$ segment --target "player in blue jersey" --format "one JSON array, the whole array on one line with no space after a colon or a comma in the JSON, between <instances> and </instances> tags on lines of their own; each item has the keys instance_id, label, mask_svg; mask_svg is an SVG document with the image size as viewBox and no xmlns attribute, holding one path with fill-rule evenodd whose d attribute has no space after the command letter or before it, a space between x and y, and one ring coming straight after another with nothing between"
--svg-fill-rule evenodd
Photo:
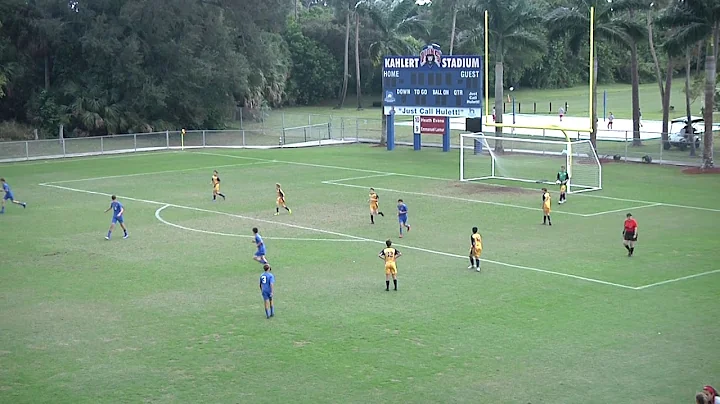
<instances>
[{"instance_id":1,"label":"player in blue jersey","mask_svg":"<svg viewBox=\"0 0 720 404\"><path fill-rule=\"evenodd\" d=\"M266 318L270 319L269 318L274 316L274 307L273 303L274 289L274 284L275 280L274 276L271 272L271 267L267 264L263 266L264 271L261 275L259 285L262 295L264 301L265 307Z\"/></svg>"},{"instance_id":2,"label":"player in blue jersey","mask_svg":"<svg viewBox=\"0 0 720 404\"><path fill-rule=\"evenodd\" d=\"M127 229L124 223L124 208L122 204L118 201L116 196L112 194L111 199L111 203L109 208L105 210L105 214L106 213L111 210L113 211L113 215L110 227L106 237L105 236L106 241L111 239L111 235L116 223L119 223L124 232L124 239L127 239L129 236Z\"/></svg>"},{"instance_id":3,"label":"player in blue jersey","mask_svg":"<svg viewBox=\"0 0 720 404\"><path fill-rule=\"evenodd\" d=\"M409 232L411 227L407 223L407 215L408 209L406 205L402 199L398 199L398 203L397 207L398 211L398 219L400 227L400 233L399 237L402 238L403 236L403 227Z\"/></svg>"},{"instance_id":4,"label":"player in blue jersey","mask_svg":"<svg viewBox=\"0 0 720 404\"><path fill-rule=\"evenodd\" d=\"M258 228L254 227L252 231L254 235L254 243L256 244L257 250L254 255L253 259L257 261L262 264L269 264L265 256L266 250L264 242L259 232Z\"/></svg>"},{"instance_id":5,"label":"player in blue jersey","mask_svg":"<svg viewBox=\"0 0 720 404\"><path fill-rule=\"evenodd\" d=\"M13 193L9 185L4 178L0 178L0 182L2 185L2 189L4 193L4 196L2 200L2 204L0 210L0 214L3 214L5 211L5 204L7 200L12 201L10 202L14 204L21 205L24 209L28 204L15 200Z\"/></svg>"}]
</instances>

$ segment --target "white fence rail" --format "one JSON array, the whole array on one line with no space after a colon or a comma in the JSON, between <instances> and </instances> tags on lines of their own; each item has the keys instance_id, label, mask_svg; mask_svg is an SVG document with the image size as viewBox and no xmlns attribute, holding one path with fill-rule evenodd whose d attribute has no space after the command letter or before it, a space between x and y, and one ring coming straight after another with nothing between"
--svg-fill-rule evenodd
<instances>
[{"instance_id":1,"label":"white fence rail","mask_svg":"<svg viewBox=\"0 0 720 404\"><path fill-rule=\"evenodd\" d=\"M11 162L111 154L212 147L251 148L298 147L357 142L357 137L345 139L341 136L333 136L330 123L324 123L286 128L257 130L209 130L187 131L184 135L179 131L174 131L95 137L71 138L48 140L39 140L0 142L0 162Z\"/></svg>"},{"instance_id":2,"label":"white fence rail","mask_svg":"<svg viewBox=\"0 0 720 404\"><path fill-rule=\"evenodd\" d=\"M7 162L163 150L172 150L186 148L254 148L299 147L353 142L380 143L382 136L382 122L380 118L363 118L308 114L292 114L282 112L269 115L257 122L243 121L243 128L236 130L207 130L187 131L184 137L179 131L170 131L98 137L92 137L0 142L0 163ZM658 133L645 138L640 146L633 146L631 131L616 131L613 140L606 140L600 134L597 144L597 152L601 159L636 162L641 161L663 164L697 166L701 164L702 150L698 150L694 156L690 154L690 150L682 150L675 146L665 150ZM401 145L412 145L413 138L411 122L397 121L395 131L396 142ZM503 135L509 138L516 137L550 140L557 140L553 133L543 130L536 133L526 133L519 131ZM423 135L422 147L441 147L441 136ZM464 121L460 127L453 127L452 147L458 147L458 134L464 131ZM720 153L720 139L715 140L715 154Z\"/></svg>"}]
</instances>

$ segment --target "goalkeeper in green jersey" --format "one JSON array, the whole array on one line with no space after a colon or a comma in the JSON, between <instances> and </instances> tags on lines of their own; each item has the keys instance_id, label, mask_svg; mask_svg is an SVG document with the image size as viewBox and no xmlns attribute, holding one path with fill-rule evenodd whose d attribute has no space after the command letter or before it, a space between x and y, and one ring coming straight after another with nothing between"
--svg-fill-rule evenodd
<instances>
[{"instance_id":1,"label":"goalkeeper in green jersey","mask_svg":"<svg viewBox=\"0 0 720 404\"><path fill-rule=\"evenodd\" d=\"M570 177L567 171L565 166L561 166L560 170L557 174L556 180L556 184L560 185L560 191L559 204L562 204L566 202L567 183L570 181Z\"/></svg>"}]
</instances>

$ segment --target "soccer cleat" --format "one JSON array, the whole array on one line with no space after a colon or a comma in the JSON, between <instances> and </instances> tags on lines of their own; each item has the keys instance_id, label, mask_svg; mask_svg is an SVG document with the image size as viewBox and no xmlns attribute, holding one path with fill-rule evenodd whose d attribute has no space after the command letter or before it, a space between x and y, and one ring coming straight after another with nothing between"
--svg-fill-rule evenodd
<instances>
[{"instance_id":1,"label":"soccer cleat","mask_svg":"<svg viewBox=\"0 0 720 404\"><path fill-rule=\"evenodd\" d=\"M25 208L26 208L27 204L28 203L22 203L22 207Z\"/></svg>"},{"instance_id":2,"label":"soccer cleat","mask_svg":"<svg viewBox=\"0 0 720 404\"><path fill-rule=\"evenodd\" d=\"M290 209L288 209L288 213L291 215L292 214L292 210Z\"/></svg>"},{"instance_id":3,"label":"soccer cleat","mask_svg":"<svg viewBox=\"0 0 720 404\"><path fill-rule=\"evenodd\" d=\"M476 270L477 272L481 272L481 268L479 267L477 267Z\"/></svg>"},{"instance_id":4,"label":"soccer cleat","mask_svg":"<svg viewBox=\"0 0 720 404\"><path fill-rule=\"evenodd\" d=\"M110 237L106 236L105 239L106 240L110 240Z\"/></svg>"},{"instance_id":5,"label":"soccer cleat","mask_svg":"<svg viewBox=\"0 0 720 404\"><path fill-rule=\"evenodd\" d=\"M411 229L410 226L406 226L407 231L408 233Z\"/></svg>"},{"instance_id":6,"label":"soccer cleat","mask_svg":"<svg viewBox=\"0 0 720 404\"><path fill-rule=\"evenodd\" d=\"M123 239L125 239L129 238L129 234L125 234L123 237Z\"/></svg>"},{"instance_id":7,"label":"soccer cleat","mask_svg":"<svg viewBox=\"0 0 720 404\"><path fill-rule=\"evenodd\" d=\"M403 238L403 235L401 234L400 233L399 238Z\"/></svg>"},{"instance_id":8,"label":"soccer cleat","mask_svg":"<svg viewBox=\"0 0 720 404\"><path fill-rule=\"evenodd\" d=\"M277 212L273 215L276 216L280 215L279 214L279 212Z\"/></svg>"},{"instance_id":9,"label":"soccer cleat","mask_svg":"<svg viewBox=\"0 0 720 404\"><path fill-rule=\"evenodd\" d=\"M467 267L469 268L467 269L474 269L476 268L472 265Z\"/></svg>"}]
</instances>

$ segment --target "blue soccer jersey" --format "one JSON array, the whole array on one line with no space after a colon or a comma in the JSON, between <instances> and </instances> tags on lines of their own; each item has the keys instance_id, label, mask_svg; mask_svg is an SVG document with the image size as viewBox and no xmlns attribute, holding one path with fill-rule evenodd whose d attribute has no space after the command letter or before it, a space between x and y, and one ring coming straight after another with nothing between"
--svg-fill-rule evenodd
<instances>
[{"instance_id":1,"label":"blue soccer jersey","mask_svg":"<svg viewBox=\"0 0 720 404\"><path fill-rule=\"evenodd\" d=\"M113 212L113 216L112 221L114 223L118 222L123 223L124 220L122 215L123 211L123 206L120 202L116 201L111 202L111 208Z\"/></svg>"},{"instance_id":2,"label":"blue soccer jersey","mask_svg":"<svg viewBox=\"0 0 720 404\"><path fill-rule=\"evenodd\" d=\"M408 209L405 203L402 203L398 205L398 217L400 222L404 222L407 221L407 215Z\"/></svg>"},{"instance_id":3,"label":"blue soccer jersey","mask_svg":"<svg viewBox=\"0 0 720 404\"><path fill-rule=\"evenodd\" d=\"M257 246L257 254L264 255L266 251L264 243L262 238L259 233L255 233L255 242Z\"/></svg>"},{"instance_id":4,"label":"blue soccer jersey","mask_svg":"<svg viewBox=\"0 0 720 404\"><path fill-rule=\"evenodd\" d=\"M262 293L265 298L269 298L272 292L272 285L274 285L274 276L270 271L266 271L261 274L260 279L260 285Z\"/></svg>"},{"instance_id":5,"label":"blue soccer jersey","mask_svg":"<svg viewBox=\"0 0 720 404\"><path fill-rule=\"evenodd\" d=\"M12 200L13 199L13 195L10 187L9 184L5 183L3 183L4 199L8 199Z\"/></svg>"}]
</instances>

